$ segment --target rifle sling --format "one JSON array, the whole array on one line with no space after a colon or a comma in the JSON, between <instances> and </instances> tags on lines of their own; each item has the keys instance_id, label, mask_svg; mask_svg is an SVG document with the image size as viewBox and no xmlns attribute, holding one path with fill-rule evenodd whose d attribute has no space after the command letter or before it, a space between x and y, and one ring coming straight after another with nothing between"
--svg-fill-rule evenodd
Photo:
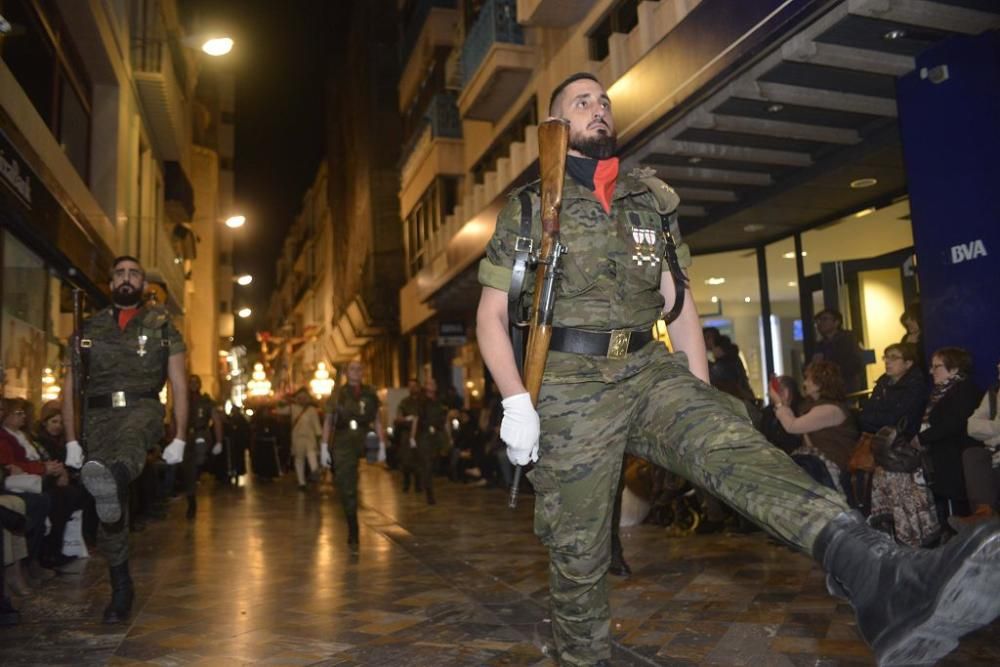
<instances>
[{"instance_id":1,"label":"rifle sling","mask_svg":"<svg viewBox=\"0 0 1000 667\"><path fill-rule=\"evenodd\" d=\"M663 315L666 324L672 323L680 314L683 308L688 281L679 263L676 250L676 246L671 229L672 224L676 224L676 212L665 215L661 214L661 220L665 241L665 260L674 283L675 291L675 299L671 309Z\"/></svg>"},{"instance_id":2,"label":"rifle sling","mask_svg":"<svg viewBox=\"0 0 1000 667\"><path fill-rule=\"evenodd\" d=\"M508 291L508 321L515 360L519 371L523 371L525 338L524 337L525 327L521 317L521 301L529 265L534 263L533 258L534 245L531 236L532 214L532 203L529 191L525 189L518 194L521 206L521 217L519 233L515 243L515 252L510 285Z\"/></svg>"}]
</instances>

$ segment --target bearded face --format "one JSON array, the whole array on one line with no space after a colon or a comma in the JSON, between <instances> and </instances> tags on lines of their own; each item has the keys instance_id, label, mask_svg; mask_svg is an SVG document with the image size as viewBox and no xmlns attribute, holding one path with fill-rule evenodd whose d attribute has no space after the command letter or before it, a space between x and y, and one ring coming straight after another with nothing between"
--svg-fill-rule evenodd
<instances>
[{"instance_id":1,"label":"bearded face","mask_svg":"<svg viewBox=\"0 0 1000 667\"><path fill-rule=\"evenodd\" d=\"M614 156L617 145L617 137L614 132L598 131L591 130L587 133L570 131L569 148L578 151L584 156L598 160L608 159Z\"/></svg>"},{"instance_id":2,"label":"bearded face","mask_svg":"<svg viewBox=\"0 0 1000 667\"><path fill-rule=\"evenodd\" d=\"M135 288L132 284L125 282L115 287L112 293L113 300L116 305L124 307L133 307L139 304L142 297L141 290Z\"/></svg>"}]
</instances>

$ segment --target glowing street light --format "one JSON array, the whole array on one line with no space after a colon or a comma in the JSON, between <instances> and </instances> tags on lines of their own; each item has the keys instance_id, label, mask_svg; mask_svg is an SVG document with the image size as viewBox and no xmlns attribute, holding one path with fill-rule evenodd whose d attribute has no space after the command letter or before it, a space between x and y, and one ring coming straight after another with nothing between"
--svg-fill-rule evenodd
<instances>
[{"instance_id":1,"label":"glowing street light","mask_svg":"<svg viewBox=\"0 0 1000 667\"><path fill-rule=\"evenodd\" d=\"M230 228L235 229L241 227L245 224L246 220L245 216L241 215L235 215L230 217L225 221L225 225Z\"/></svg>"},{"instance_id":2,"label":"glowing street light","mask_svg":"<svg viewBox=\"0 0 1000 667\"><path fill-rule=\"evenodd\" d=\"M233 39L226 37L216 37L207 40L202 44L201 49L204 53L214 57L218 57L228 54L232 49L234 45Z\"/></svg>"},{"instance_id":3,"label":"glowing street light","mask_svg":"<svg viewBox=\"0 0 1000 667\"><path fill-rule=\"evenodd\" d=\"M250 397L262 397L270 395L271 391L271 382L268 380L262 363L258 362L254 364L251 380L247 384Z\"/></svg>"},{"instance_id":4,"label":"glowing street light","mask_svg":"<svg viewBox=\"0 0 1000 667\"><path fill-rule=\"evenodd\" d=\"M253 280L253 276L249 274L244 274L236 277L236 282L241 286L246 286L251 284Z\"/></svg>"},{"instance_id":5,"label":"glowing street light","mask_svg":"<svg viewBox=\"0 0 1000 667\"><path fill-rule=\"evenodd\" d=\"M313 377L310 381L310 387L313 394L318 398L324 398L330 395L334 389L335 382L330 376L329 370L328 370L324 361L319 361Z\"/></svg>"},{"instance_id":6,"label":"glowing street light","mask_svg":"<svg viewBox=\"0 0 1000 667\"><path fill-rule=\"evenodd\" d=\"M241 318L245 319L250 317L252 314L252 310L248 307L244 307L237 312L237 315Z\"/></svg>"}]
</instances>

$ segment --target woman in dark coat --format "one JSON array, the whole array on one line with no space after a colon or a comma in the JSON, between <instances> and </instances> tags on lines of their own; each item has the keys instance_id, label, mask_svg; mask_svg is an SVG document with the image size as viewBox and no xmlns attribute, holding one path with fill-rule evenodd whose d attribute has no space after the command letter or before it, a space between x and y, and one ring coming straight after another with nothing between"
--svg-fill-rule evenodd
<instances>
[{"instance_id":1,"label":"woman in dark coat","mask_svg":"<svg viewBox=\"0 0 1000 667\"><path fill-rule=\"evenodd\" d=\"M928 450L933 469L931 473L931 486L938 501L951 501L953 513L967 514L966 492L962 468L962 454L966 448L977 446L977 442L967 434L967 420L976 410L982 395L969 376L971 371L971 356L964 348L946 347L934 351L930 367L934 385L929 399L920 433L916 436L920 445Z\"/></svg>"},{"instance_id":2,"label":"woman in dark coat","mask_svg":"<svg viewBox=\"0 0 1000 667\"><path fill-rule=\"evenodd\" d=\"M912 343L896 343L885 348L883 359L886 371L877 381L870 398L864 405L860 414L860 424L862 432L875 433L883 426L896 427L905 420L903 432L907 437L911 437L919 431L928 393L923 369L918 364L918 351Z\"/></svg>"}]
</instances>

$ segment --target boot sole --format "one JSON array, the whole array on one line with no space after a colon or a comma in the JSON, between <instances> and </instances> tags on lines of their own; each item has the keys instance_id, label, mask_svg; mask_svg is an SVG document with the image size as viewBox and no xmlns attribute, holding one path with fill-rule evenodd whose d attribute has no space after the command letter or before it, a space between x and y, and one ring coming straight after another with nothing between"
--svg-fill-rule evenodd
<instances>
[{"instance_id":1,"label":"boot sole","mask_svg":"<svg viewBox=\"0 0 1000 667\"><path fill-rule=\"evenodd\" d=\"M81 470L81 479L85 488L95 498L96 512L100 521L106 524L113 524L121 518L121 506L118 495L117 482L109 469L96 461L88 461Z\"/></svg>"},{"instance_id":2,"label":"boot sole","mask_svg":"<svg viewBox=\"0 0 1000 667\"><path fill-rule=\"evenodd\" d=\"M913 625L895 634L881 638L872 645L880 667L933 664L956 648L961 637L992 622L1000 613L1000 532L995 521L975 529L980 535L970 538L965 556L941 588L932 610Z\"/></svg>"}]
</instances>

